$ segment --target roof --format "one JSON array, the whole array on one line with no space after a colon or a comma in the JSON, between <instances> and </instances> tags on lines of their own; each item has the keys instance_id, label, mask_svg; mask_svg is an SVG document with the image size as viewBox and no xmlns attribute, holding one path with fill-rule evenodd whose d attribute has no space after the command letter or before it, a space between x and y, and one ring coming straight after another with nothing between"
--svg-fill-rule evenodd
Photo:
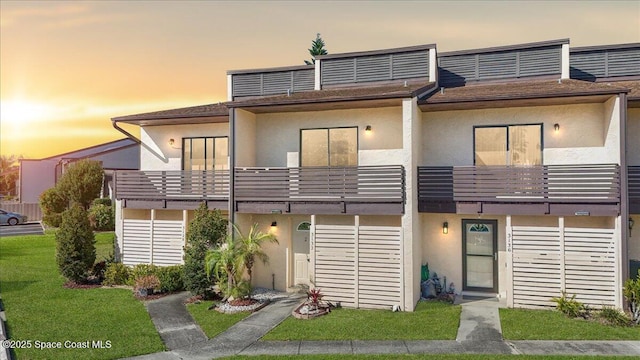
<instances>
[{"instance_id":1,"label":"roof","mask_svg":"<svg viewBox=\"0 0 640 360\"><path fill-rule=\"evenodd\" d=\"M419 102L420 105L430 105L460 103L483 102L487 101L554 98L583 96L610 95L629 91L629 88L619 83L597 83L568 79L560 80L540 80L536 81L503 83L468 85L463 87L447 88L434 93L429 97Z\"/></svg>"},{"instance_id":2,"label":"roof","mask_svg":"<svg viewBox=\"0 0 640 360\"><path fill-rule=\"evenodd\" d=\"M631 81L616 81L606 82L609 84L613 84L616 86L624 87L629 89L630 90L628 94L628 100L640 100L640 80L633 80Z\"/></svg>"},{"instance_id":3,"label":"roof","mask_svg":"<svg viewBox=\"0 0 640 360\"><path fill-rule=\"evenodd\" d=\"M185 119L200 119L202 121L190 122L180 122L183 123L190 123L205 122L201 119L208 119L215 118L223 117L228 118L228 111L227 107L220 103L215 104L210 104L158 111L111 118L113 122L121 122L139 125L161 125L171 123L175 123L175 121L168 121L166 120Z\"/></svg>"},{"instance_id":4,"label":"roof","mask_svg":"<svg viewBox=\"0 0 640 360\"><path fill-rule=\"evenodd\" d=\"M586 52L593 51L603 51L607 50L626 49L640 47L640 43L626 43L622 44L618 44L600 45L592 46L574 47L570 48L570 53Z\"/></svg>"},{"instance_id":5,"label":"roof","mask_svg":"<svg viewBox=\"0 0 640 360\"><path fill-rule=\"evenodd\" d=\"M58 160L64 158L85 158L95 156L95 155L114 151L129 147L139 145L134 140L127 138L121 139L80 149L40 159L20 159L21 161L24 160L40 161L41 160Z\"/></svg>"},{"instance_id":6,"label":"roof","mask_svg":"<svg viewBox=\"0 0 640 360\"><path fill-rule=\"evenodd\" d=\"M226 103L229 108L266 107L270 106L330 103L355 101L409 98L423 95L430 90L435 88L435 83L422 80L418 82L402 81L376 86L346 87L307 91L281 95L241 99Z\"/></svg>"},{"instance_id":7,"label":"roof","mask_svg":"<svg viewBox=\"0 0 640 360\"><path fill-rule=\"evenodd\" d=\"M367 51L353 52L332 54L320 55L316 55L315 59L325 60L330 59L367 56L408 52L418 51L432 49L436 49L436 44L428 44L424 45L420 45L404 47Z\"/></svg>"}]
</instances>

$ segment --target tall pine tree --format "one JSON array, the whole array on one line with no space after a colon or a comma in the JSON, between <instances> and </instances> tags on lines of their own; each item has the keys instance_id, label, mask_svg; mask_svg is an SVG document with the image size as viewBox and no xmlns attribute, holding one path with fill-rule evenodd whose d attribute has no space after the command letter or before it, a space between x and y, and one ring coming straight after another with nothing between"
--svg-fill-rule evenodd
<instances>
[{"instance_id":1,"label":"tall pine tree","mask_svg":"<svg viewBox=\"0 0 640 360\"><path fill-rule=\"evenodd\" d=\"M308 65L314 65L315 63L315 57L319 55L324 55L328 54L326 50L324 48L325 44L319 33L318 32L316 38L312 43L312 47L308 50L310 55L312 56L311 61L305 60L305 64Z\"/></svg>"}]
</instances>

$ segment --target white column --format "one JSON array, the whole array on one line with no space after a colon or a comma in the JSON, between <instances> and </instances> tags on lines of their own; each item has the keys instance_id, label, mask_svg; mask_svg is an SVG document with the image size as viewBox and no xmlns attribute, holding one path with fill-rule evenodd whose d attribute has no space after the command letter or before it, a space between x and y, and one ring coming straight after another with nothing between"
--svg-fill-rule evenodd
<instances>
[{"instance_id":1,"label":"white column","mask_svg":"<svg viewBox=\"0 0 640 360\"><path fill-rule=\"evenodd\" d=\"M232 75L227 75L227 101L232 101L233 99L233 90Z\"/></svg>"},{"instance_id":2,"label":"white column","mask_svg":"<svg viewBox=\"0 0 640 360\"><path fill-rule=\"evenodd\" d=\"M436 48L431 48L433 49L429 49L429 81L431 82L435 82L438 80L437 73L437 63Z\"/></svg>"},{"instance_id":3,"label":"white column","mask_svg":"<svg viewBox=\"0 0 640 360\"><path fill-rule=\"evenodd\" d=\"M151 209L150 219L149 224L150 242L149 255L149 263L153 265L153 254L154 234L154 229L155 213L156 209Z\"/></svg>"},{"instance_id":4,"label":"white column","mask_svg":"<svg viewBox=\"0 0 640 360\"><path fill-rule=\"evenodd\" d=\"M506 270L507 294L507 307L514 307L514 298L513 293L514 289L513 278L513 237L512 220L511 215L507 215L506 218Z\"/></svg>"},{"instance_id":5,"label":"white column","mask_svg":"<svg viewBox=\"0 0 640 360\"><path fill-rule=\"evenodd\" d=\"M566 278L565 271L566 273L565 264L565 226L564 217L561 215L558 219L559 234L560 252L560 287L562 291L566 291Z\"/></svg>"},{"instance_id":6,"label":"white column","mask_svg":"<svg viewBox=\"0 0 640 360\"><path fill-rule=\"evenodd\" d=\"M562 45L561 56L561 79L569 79L570 77L570 46L568 43Z\"/></svg>"},{"instance_id":7,"label":"white column","mask_svg":"<svg viewBox=\"0 0 640 360\"><path fill-rule=\"evenodd\" d=\"M314 90L321 90L321 61L320 59L316 59L315 64L315 69L314 86Z\"/></svg>"},{"instance_id":8,"label":"white column","mask_svg":"<svg viewBox=\"0 0 640 360\"><path fill-rule=\"evenodd\" d=\"M183 216L182 243L182 258L181 263L184 264L184 248L186 244L186 235L188 228L188 210L183 210Z\"/></svg>"},{"instance_id":9,"label":"white column","mask_svg":"<svg viewBox=\"0 0 640 360\"><path fill-rule=\"evenodd\" d=\"M359 306L359 216L355 214L354 221L354 299L355 307L358 308Z\"/></svg>"},{"instance_id":10,"label":"white column","mask_svg":"<svg viewBox=\"0 0 640 360\"><path fill-rule=\"evenodd\" d=\"M316 222L316 215L311 215L310 237L309 241L310 251L310 264L309 275L311 283L315 286L315 250Z\"/></svg>"}]
</instances>

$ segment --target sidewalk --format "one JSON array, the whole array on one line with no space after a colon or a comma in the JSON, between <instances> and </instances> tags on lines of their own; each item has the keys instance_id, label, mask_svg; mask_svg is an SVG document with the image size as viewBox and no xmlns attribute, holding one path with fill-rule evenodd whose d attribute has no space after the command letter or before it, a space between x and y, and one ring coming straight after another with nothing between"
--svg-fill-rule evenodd
<instances>
[{"instance_id":1,"label":"sidewalk","mask_svg":"<svg viewBox=\"0 0 640 360\"><path fill-rule=\"evenodd\" d=\"M138 360L170 360L187 359L202 360L235 355L298 355L321 354L517 354L540 355L640 355L640 341L503 341L501 333L498 309L499 303L493 300L463 301L460 326L456 340L370 341L259 341L261 337L289 316L294 307L298 305L302 299L299 294L292 294L288 297L276 300L269 305L234 325L213 339L202 341L200 335L194 335L192 344L166 352L145 355L132 358ZM175 344L165 338L175 336L184 341L197 332L159 331L168 348L170 343ZM156 325L163 312L151 312L153 308L160 309L154 303L161 299L149 303L148 307ZM184 319L175 320L187 329L193 328ZM173 295L173 299L163 302L163 306L169 303L176 304L175 299L181 296ZM180 312L169 312L172 316ZM197 326L189 316L193 326Z\"/></svg>"}]
</instances>

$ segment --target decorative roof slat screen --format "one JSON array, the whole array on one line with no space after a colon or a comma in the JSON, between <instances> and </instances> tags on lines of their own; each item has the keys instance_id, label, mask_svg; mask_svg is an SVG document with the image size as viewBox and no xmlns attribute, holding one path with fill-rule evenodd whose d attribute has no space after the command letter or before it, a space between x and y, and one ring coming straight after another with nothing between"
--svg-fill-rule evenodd
<instances>
[{"instance_id":1,"label":"decorative roof slat screen","mask_svg":"<svg viewBox=\"0 0 640 360\"><path fill-rule=\"evenodd\" d=\"M380 81L385 80L391 80L391 66L390 64L391 60L389 55L379 55L375 56L360 57L355 59L356 63L356 82Z\"/></svg>"},{"instance_id":2,"label":"decorative roof slat screen","mask_svg":"<svg viewBox=\"0 0 640 360\"><path fill-rule=\"evenodd\" d=\"M561 73L562 54L557 47L546 47L542 48L532 49L525 51L521 51L519 54L519 72L518 76L531 76L548 74Z\"/></svg>"},{"instance_id":3,"label":"decorative roof slat screen","mask_svg":"<svg viewBox=\"0 0 640 360\"><path fill-rule=\"evenodd\" d=\"M268 70L260 72L236 73L232 75L233 97L274 95L279 94L285 94L289 91L308 91L314 89L314 79L315 68L311 66L300 69L288 69L281 71Z\"/></svg>"},{"instance_id":4,"label":"decorative roof slat screen","mask_svg":"<svg viewBox=\"0 0 640 360\"><path fill-rule=\"evenodd\" d=\"M413 52L394 54L392 56L392 64L393 78L396 79L427 77L429 72L429 51L427 50Z\"/></svg>"},{"instance_id":5,"label":"decorative roof slat screen","mask_svg":"<svg viewBox=\"0 0 640 360\"><path fill-rule=\"evenodd\" d=\"M274 72L272 73L263 73L263 84L262 95L269 95L278 94L285 93L288 89L292 90L292 76L291 72Z\"/></svg>"},{"instance_id":6,"label":"decorative roof slat screen","mask_svg":"<svg viewBox=\"0 0 640 360\"><path fill-rule=\"evenodd\" d=\"M308 91L314 89L315 81L315 67L311 67L307 70L302 70L293 72L293 80L294 92L303 91Z\"/></svg>"},{"instance_id":7,"label":"decorative roof slat screen","mask_svg":"<svg viewBox=\"0 0 640 360\"><path fill-rule=\"evenodd\" d=\"M481 79L513 77L517 74L517 54L514 52L508 52L504 53L492 53L480 54L478 59L479 75L480 80Z\"/></svg>"},{"instance_id":8,"label":"decorative roof slat screen","mask_svg":"<svg viewBox=\"0 0 640 360\"><path fill-rule=\"evenodd\" d=\"M584 51L572 51L570 55L571 74L571 78L583 80L594 81L599 78L604 78L626 76L640 76L640 45L632 45L626 48L602 49L591 49Z\"/></svg>"},{"instance_id":9,"label":"decorative roof slat screen","mask_svg":"<svg viewBox=\"0 0 640 360\"><path fill-rule=\"evenodd\" d=\"M429 49L421 49L421 50L371 55L353 55L355 57L323 59L321 63L321 77L322 85L334 85L352 83L360 83L391 80L415 78L429 78Z\"/></svg>"},{"instance_id":10,"label":"decorative roof slat screen","mask_svg":"<svg viewBox=\"0 0 640 360\"><path fill-rule=\"evenodd\" d=\"M640 75L640 48L634 49L609 50L608 54L608 64L607 68L609 77L622 76Z\"/></svg>"},{"instance_id":11,"label":"decorative roof slat screen","mask_svg":"<svg viewBox=\"0 0 640 360\"><path fill-rule=\"evenodd\" d=\"M355 82L355 73L354 69L355 65L355 58L346 58L344 59L334 59L326 61L321 61L322 84L338 84Z\"/></svg>"},{"instance_id":12,"label":"decorative roof slat screen","mask_svg":"<svg viewBox=\"0 0 640 360\"><path fill-rule=\"evenodd\" d=\"M246 96L259 95L261 90L261 74L258 73L254 74L241 74L232 76L233 96Z\"/></svg>"},{"instance_id":13,"label":"decorative roof slat screen","mask_svg":"<svg viewBox=\"0 0 640 360\"><path fill-rule=\"evenodd\" d=\"M562 58L561 53L562 46L560 45L526 48L519 48L506 50L487 52L444 55L439 58L439 82L441 86L450 87L460 86L470 81L475 81L497 79L505 79L535 76L552 75L560 75Z\"/></svg>"}]
</instances>

